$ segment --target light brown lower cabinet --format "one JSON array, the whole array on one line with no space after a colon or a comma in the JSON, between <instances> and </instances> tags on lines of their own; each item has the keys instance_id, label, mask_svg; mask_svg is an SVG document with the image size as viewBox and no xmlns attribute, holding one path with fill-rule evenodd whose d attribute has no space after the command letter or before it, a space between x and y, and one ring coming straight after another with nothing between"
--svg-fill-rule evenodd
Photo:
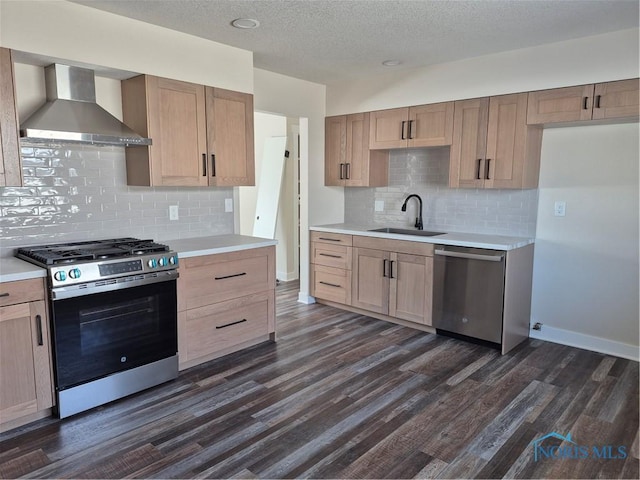
<instances>
[{"instance_id":1,"label":"light brown lower cabinet","mask_svg":"<svg viewBox=\"0 0 640 480\"><path fill-rule=\"evenodd\" d=\"M397 318L431 326L433 262L433 245L402 241L378 239L367 237L354 237L352 292L352 306Z\"/></svg>"},{"instance_id":2,"label":"light brown lower cabinet","mask_svg":"<svg viewBox=\"0 0 640 480\"><path fill-rule=\"evenodd\" d=\"M51 354L47 313L44 298L44 282L41 278L4 283L0 285L0 431L4 431L50 415L54 400L52 382Z\"/></svg>"},{"instance_id":3,"label":"light brown lower cabinet","mask_svg":"<svg viewBox=\"0 0 640 480\"><path fill-rule=\"evenodd\" d=\"M431 326L433 262L433 245L425 243L311 231L311 294L320 302L340 304L355 311L364 311L378 314L380 318L393 321L397 319L427 326Z\"/></svg>"},{"instance_id":4,"label":"light brown lower cabinet","mask_svg":"<svg viewBox=\"0 0 640 480\"><path fill-rule=\"evenodd\" d=\"M178 335L179 369L182 370L264 341L275 339L275 246L271 246L233 252L187 258L180 261L178 285Z\"/></svg>"},{"instance_id":5,"label":"light brown lower cabinet","mask_svg":"<svg viewBox=\"0 0 640 480\"><path fill-rule=\"evenodd\" d=\"M312 231L311 236L311 251L310 286L311 294L316 298L351 306L352 258L352 235L347 235Z\"/></svg>"}]
</instances>

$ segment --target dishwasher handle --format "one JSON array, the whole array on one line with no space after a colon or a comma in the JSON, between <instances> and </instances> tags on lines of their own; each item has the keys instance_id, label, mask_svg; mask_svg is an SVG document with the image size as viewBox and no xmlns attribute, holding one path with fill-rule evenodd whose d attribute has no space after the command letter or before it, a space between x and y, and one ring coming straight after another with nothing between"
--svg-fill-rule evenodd
<instances>
[{"instance_id":1,"label":"dishwasher handle","mask_svg":"<svg viewBox=\"0 0 640 480\"><path fill-rule=\"evenodd\" d=\"M490 255L471 253L455 251L443 250L437 250L437 248L434 252L435 255L478 260L485 261L497 262L501 262L504 258L504 254L502 253L494 255Z\"/></svg>"}]
</instances>

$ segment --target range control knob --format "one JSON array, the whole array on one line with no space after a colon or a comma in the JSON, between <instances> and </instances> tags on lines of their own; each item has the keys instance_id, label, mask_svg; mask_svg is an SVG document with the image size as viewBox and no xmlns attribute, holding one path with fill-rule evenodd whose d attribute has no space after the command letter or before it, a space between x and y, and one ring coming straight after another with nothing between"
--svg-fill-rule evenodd
<instances>
[{"instance_id":1,"label":"range control knob","mask_svg":"<svg viewBox=\"0 0 640 480\"><path fill-rule=\"evenodd\" d=\"M178 257L176 256L171 256L169 259L169 263L172 265L177 265L178 263Z\"/></svg>"},{"instance_id":2,"label":"range control knob","mask_svg":"<svg viewBox=\"0 0 640 480\"><path fill-rule=\"evenodd\" d=\"M53 276L55 280L60 281L65 281L67 277L65 272L63 271L56 271Z\"/></svg>"},{"instance_id":3,"label":"range control knob","mask_svg":"<svg viewBox=\"0 0 640 480\"><path fill-rule=\"evenodd\" d=\"M80 269L76 268L72 268L74 269L69 270L68 274L71 279L76 279L80 278L81 274L81 273Z\"/></svg>"},{"instance_id":4,"label":"range control knob","mask_svg":"<svg viewBox=\"0 0 640 480\"><path fill-rule=\"evenodd\" d=\"M165 257L161 257L158 261L159 266L163 267L168 265L168 259Z\"/></svg>"},{"instance_id":5,"label":"range control knob","mask_svg":"<svg viewBox=\"0 0 640 480\"><path fill-rule=\"evenodd\" d=\"M148 262L147 263L150 268L156 268L158 265L158 263L156 259L155 258L148 260Z\"/></svg>"}]
</instances>

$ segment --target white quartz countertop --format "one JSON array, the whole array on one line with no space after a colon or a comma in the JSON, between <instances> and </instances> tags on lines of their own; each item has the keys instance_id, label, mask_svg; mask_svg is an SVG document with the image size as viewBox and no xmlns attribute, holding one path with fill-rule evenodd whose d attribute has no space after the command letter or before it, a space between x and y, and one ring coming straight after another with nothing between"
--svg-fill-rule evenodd
<instances>
[{"instance_id":1,"label":"white quartz countertop","mask_svg":"<svg viewBox=\"0 0 640 480\"><path fill-rule=\"evenodd\" d=\"M38 278L42 278L46 276L47 270L17 258L9 257L9 258L0 258L0 283Z\"/></svg>"},{"instance_id":2,"label":"white quartz countertop","mask_svg":"<svg viewBox=\"0 0 640 480\"><path fill-rule=\"evenodd\" d=\"M165 244L178 253L178 258L184 258L214 254L231 252L268 246L276 245L278 241L270 239L232 234L162 241Z\"/></svg>"},{"instance_id":3,"label":"white quartz countertop","mask_svg":"<svg viewBox=\"0 0 640 480\"><path fill-rule=\"evenodd\" d=\"M331 224L310 227L310 230L331 233L336 233L395 239L437 244L479 248L508 251L534 243L533 238L455 232L429 237L368 231L377 228L382 228L378 225L365 226L350 224Z\"/></svg>"}]
</instances>

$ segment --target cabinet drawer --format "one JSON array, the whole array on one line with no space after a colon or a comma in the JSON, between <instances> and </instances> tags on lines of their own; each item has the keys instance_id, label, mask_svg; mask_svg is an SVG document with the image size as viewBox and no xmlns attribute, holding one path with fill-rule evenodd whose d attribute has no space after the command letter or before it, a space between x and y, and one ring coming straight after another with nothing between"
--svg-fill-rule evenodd
<instances>
[{"instance_id":1,"label":"cabinet drawer","mask_svg":"<svg viewBox=\"0 0 640 480\"><path fill-rule=\"evenodd\" d=\"M45 295L44 290L44 281L40 278L24 280L3 283L0 285L0 306L4 306L39 300L43 300Z\"/></svg>"},{"instance_id":2,"label":"cabinet drawer","mask_svg":"<svg viewBox=\"0 0 640 480\"><path fill-rule=\"evenodd\" d=\"M179 324L179 355L181 364L201 358L214 358L217 351L232 351L234 346L243 344L252 340L266 338L274 329L275 324L274 311L274 291L262 293L189 310L181 314L181 320Z\"/></svg>"},{"instance_id":3,"label":"cabinet drawer","mask_svg":"<svg viewBox=\"0 0 640 480\"><path fill-rule=\"evenodd\" d=\"M275 288L275 247L265 247L257 249L198 257L188 258L182 262L178 284L179 311L195 308Z\"/></svg>"},{"instance_id":4,"label":"cabinet drawer","mask_svg":"<svg viewBox=\"0 0 640 480\"><path fill-rule=\"evenodd\" d=\"M311 242L324 243L337 245L350 246L352 245L352 235L311 231Z\"/></svg>"},{"instance_id":5,"label":"cabinet drawer","mask_svg":"<svg viewBox=\"0 0 640 480\"><path fill-rule=\"evenodd\" d=\"M316 243L315 241L312 245L312 263L318 265L351 270L352 248L347 246L327 244L328 243Z\"/></svg>"},{"instance_id":6,"label":"cabinet drawer","mask_svg":"<svg viewBox=\"0 0 640 480\"><path fill-rule=\"evenodd\" d=\"M317 265L312 265L312 277L311 281L312 291L312 295L318 298L336 302L347 305L351 305L351 271L347 270Z\"/></svg>"}]
</instances>

